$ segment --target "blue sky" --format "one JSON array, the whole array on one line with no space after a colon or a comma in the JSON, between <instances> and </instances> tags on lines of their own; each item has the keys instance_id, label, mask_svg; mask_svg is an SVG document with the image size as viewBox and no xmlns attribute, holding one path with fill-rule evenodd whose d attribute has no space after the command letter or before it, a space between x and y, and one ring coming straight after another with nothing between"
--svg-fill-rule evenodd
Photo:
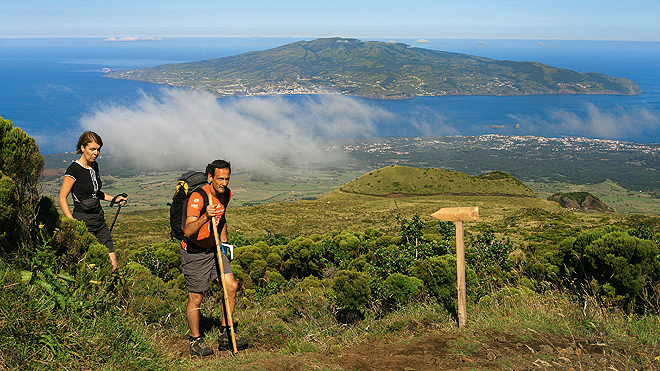
<instances>
[{"instance_id":1,"label":"blue sky","mask_svg":"<svg viewBox=\"0 0 660 371\"><path fill-rule=\"evenodd\" d=\"M104 37L244 36L310 37L403 38L437 38L603 40L627 40L660 41L660 0L623 1L619 0L477 0L452 1L332 0L321 1L307 0L236 1L210 0L187 1L183 0L68 0L64 1L42 0L0 0L0 37Z\"/></svg>"}]
</instances>

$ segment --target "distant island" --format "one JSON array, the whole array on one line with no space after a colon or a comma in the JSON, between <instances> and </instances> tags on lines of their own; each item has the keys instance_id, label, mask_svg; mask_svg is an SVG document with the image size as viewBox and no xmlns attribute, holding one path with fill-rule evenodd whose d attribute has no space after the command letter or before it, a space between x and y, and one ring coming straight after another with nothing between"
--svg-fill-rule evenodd
<instances>
[{"instance_id":1,"label":"distant island","mask_svg":"<svg viewBox=\"0 0 660 371\"><path fill-rule=\"evenodd\" d=\"M394 42L378 42L339 38L323 38L310 41L300 41L263 51L251 52L229 57L195 62L171 64L123 71L111 71L106 76L112 78L134 80L180 87L207 90L219 96L235 96L297 94L341 94L380 99L403 99L424 96L473 95L494 95L498 96L548 94L602 94L635 95L641 91L635 82L598 73L582 73L534 62L501 61L463 54L431 50Z\"/></svg>"}]
</instances>

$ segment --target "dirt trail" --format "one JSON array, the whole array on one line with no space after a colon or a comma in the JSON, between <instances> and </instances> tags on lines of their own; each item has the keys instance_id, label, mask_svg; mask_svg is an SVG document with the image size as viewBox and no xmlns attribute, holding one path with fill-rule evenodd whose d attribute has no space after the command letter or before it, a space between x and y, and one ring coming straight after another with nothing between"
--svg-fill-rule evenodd
<instances>
[{"instance_id":1,"label":"dirt trail","mask_svg":"<svg viewBox=\"0 0 660 371\"><path fill-rule=\"evenodd\" d=\"M649 359L649 353L642 349L624 349L595 340L543 334L529 331L523 340L516 336L497 332L461 339L458 334L431 333L421 337L402 339L393 342L369 341L350 348L344 348L332 354L306 353L295 356L284 355L274 352L269 356L237 363L235 370L250 369L261 369L278 371L329 370L372 371L481 370L507 370L516 371L539 370L660 370L660 362L651 360L643 364L640 359ZM187 340L173 338L169 345L170 351L182 357L189 357ZM238 357L247 358L254 353L268 350L251 348L238 353ZM232 356L229 352L217 352L199 362Z\"/></svg>"}]
</instances>

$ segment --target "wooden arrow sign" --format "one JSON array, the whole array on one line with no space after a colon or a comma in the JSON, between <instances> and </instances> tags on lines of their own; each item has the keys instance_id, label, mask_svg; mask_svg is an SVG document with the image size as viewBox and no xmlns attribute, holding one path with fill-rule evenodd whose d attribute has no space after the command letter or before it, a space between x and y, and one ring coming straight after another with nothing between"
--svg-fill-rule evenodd
<instances>
[{"instance_id":1,"label":"wooden arrow sign","mask_svg":"<svg viewBox=\"0 0 660 371\"><path fill-rule=\"evenodd\" d=\"M457 275L458 305L458 325L460 329L465 326L467 318L466 307L466 294L465 271L465 253L464 242L463 221L474 221L479 219L478 207L457 207L453 208L444 208L434 212L431 216L444 221L455 221L456 232Z\"/></svg>"},{"instance_id":2,"label":"wooden arrow sign","mask_svg":"<svg viewBox=\"0 0 660 371\"><path fill-rule=\"evenodd\" d=\"M444 208L437 211L431 215L431 216L444 221L474 221L478 220L479 216L479 211L478 207L455 207L453 208Z\"/></svg>"}]
</instances>

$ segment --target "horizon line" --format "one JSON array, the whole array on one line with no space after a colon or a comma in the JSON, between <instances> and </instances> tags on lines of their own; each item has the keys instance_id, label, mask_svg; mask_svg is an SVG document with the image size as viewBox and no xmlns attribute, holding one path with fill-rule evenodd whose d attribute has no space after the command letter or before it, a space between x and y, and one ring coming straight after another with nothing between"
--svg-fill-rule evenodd
<instances>
[{"instance_id":1,"label":"horizon line","mask_svg":"<svg viewBox=\"0 0 660 371\"><path fill-rule=\"evenodd\" d=\"M225 38L229 39L248 38L253 38L274 39L279 38L302 39L318 39L333 38L356 39L360 40L365 39L420 39L440 41L443 40L499 40L522 41L574 41L597 42L628 42L659 43L660 39L656 40L634 39L625 39L569 38L535 38L531 37L519 38L505 38L487 37L483 38L473 37L438 37L416 36L310 36L293 36L271 35L253 35L249 36L227 35L202 35L138 36L70 36L6 36L0 35L0 40L35 39L99 39L100 41L115 42L138 42L161 41L168 39L201 38ZM134 39L132 40L121 40L123 39Z\"/></svg>"}]
</instances>

